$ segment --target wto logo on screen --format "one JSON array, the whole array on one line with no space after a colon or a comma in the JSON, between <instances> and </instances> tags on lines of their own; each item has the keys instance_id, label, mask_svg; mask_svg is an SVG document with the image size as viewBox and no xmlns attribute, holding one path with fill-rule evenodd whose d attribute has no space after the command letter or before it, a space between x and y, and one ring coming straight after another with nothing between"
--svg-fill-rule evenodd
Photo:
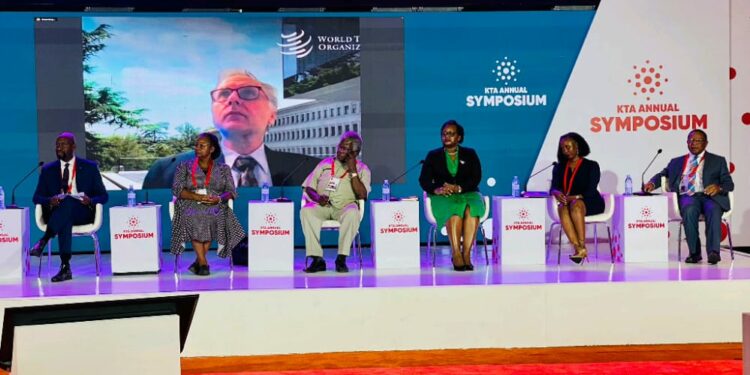
<instances>
[{"instance_id":1,"label":"wto logo on screen","mask_svg":"<svg viewBox=\"0 0 750 375\"><path fill-rule=\"evenodd\" d=\"M313 50L324 51L359 51L361 47L359 35L316 35L314 39L318 42L314 44L312 35L307 35L303 29L287 34L281 33L282 43L276 43L281 49L282 55L295 55L297 59L301 59L309 55Z\"/></svg>"},{"instance_id":2,"label":"wto logo on screen","mask_svg":"<svg viewBox=\"0 0 750 375\"><path fill-rule=\"evenodd\" d=\"M471 108L474 107L534 107L547 105L547 94L531 93L528 87L518 84L522 73L521 64L516 60L506 56L501 59L496 59L489 70L492 78L492 86L485 86L481 95L466 95L466 106Z\"/></svg>"},{"instance_id":3,"label":"wto logo on screen","mask_svg":"<svg viewBox=\"0 0 750 375\"><path fill-rule=\"evenodd\" d=\"M299 33L298 31L288 34L281 34L281 36L283 43L276 43L282 49L281 53L284 55L294 55L298 59L304 58L311 53L313 49L311 36L306 37L304 30L300 29Z\"/></svg>"}]
</instances>

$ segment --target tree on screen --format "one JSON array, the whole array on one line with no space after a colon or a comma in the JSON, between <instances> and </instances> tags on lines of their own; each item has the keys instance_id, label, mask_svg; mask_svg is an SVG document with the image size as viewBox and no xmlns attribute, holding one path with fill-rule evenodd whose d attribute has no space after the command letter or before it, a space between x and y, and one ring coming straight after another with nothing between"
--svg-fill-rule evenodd
<instances>
[{"instance_id":1,"label":"tree on screen","mask_svg":"<svg viewBox=\"0 0 750 375\"><path fill-rule=\"evenodd\" d=\"M84 85L84 120L86 127L87 155L98 162L103 170L119 171L126 170L145 170L157 159L192 149L200 129L187 122L176 127L177 135L169 135L170 123L162 121L151 121L143 116L148 109L143 108L127 109L128 100L126 94L93 79L88 79L96 70L96 66L92 63L92 59L107 49L107 40L117 36L109 24L101 24L89 31L82 30ZM96 134L93 130L93 125L106 126L118 129L132 129L129 135L108 135Z\"/></svg>"}]
</instances>

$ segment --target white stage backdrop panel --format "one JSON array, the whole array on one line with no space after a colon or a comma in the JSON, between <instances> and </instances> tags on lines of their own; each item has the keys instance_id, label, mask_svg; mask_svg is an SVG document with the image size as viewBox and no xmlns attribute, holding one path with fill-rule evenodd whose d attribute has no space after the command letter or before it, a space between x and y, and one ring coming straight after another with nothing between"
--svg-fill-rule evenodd
<instances>
[{"instance_id":1,"label":"white stage backdrop panel","mask_svg":"<svg viewBox=\"0 0 750 375\"><path fill-rule=\"evenodd\" d=\"M660 147L664 151L647 173L647 178L665 166L670 158L687 153L686 138L689 131L696 128L705 130L709 136L708 150L729 157L729 84L726 76L729 63L729 0L602 0L564 92L533 170L544 167L555 160L559 137L566 132L577 132L586 138L592 149L590 158L599 162L602 170L601 192L623 193L626 174L631 174L636 189L640 187L642 171ZM529 190L545 190L549 188L550 177L531 180Z\"/></svg>"},{"instance_id":2,"label":"white stage backdrop panel","mask_svg":"<svg viewBox=\"0 0 750 375\"><path fill-rule=\"evenodd\" d=\"M731 159L730 170L735 170L732 174L735 184L735 204L731 221L734 246L750 246L750 231L741 229L750 227L750 200L745 192L750 191L750 149L748 145L750 138L750 0L732 0L730 17L731 27L731 68L730 72L731 104Z\"/></svg>"}]
</instances>

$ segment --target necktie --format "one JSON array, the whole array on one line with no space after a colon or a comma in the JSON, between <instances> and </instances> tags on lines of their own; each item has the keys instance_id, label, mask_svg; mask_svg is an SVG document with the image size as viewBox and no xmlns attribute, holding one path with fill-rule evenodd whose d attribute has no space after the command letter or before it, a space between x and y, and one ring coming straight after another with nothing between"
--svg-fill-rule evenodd
<instances>
[{"instance_id":1,"label":"necktie","mask_svg":"<svg viewBox=\"0 0 750 375\"><path fill-rule=\"evenodd\" d=\"M688 195L692 195L696 192L697 176L697 172L699 164L697 155L693 155L690 165L690 169L688 175L688 184L687 182L688 190Z\"/></svg>"},{"instance_id":2,"label":"necktie","mask_svg":"<svg viewBox=\"0 0 750 375\"><path fill-rule=\"evenodd\" d=\"M257 180L254 174L254 169L259 163L253 158L249 156L241 156L236 159L232 167L240 172L239 180L237 186L258 186Z\"/></svg>"},{"instance_id":3,"label":"necktie","mask_svg":"<svg viewBox=\"0 0 750 375\"><path fill-rule=\"evenodd\" d=\"M64 169L62 177L62 189L64 194L70 193L69 189L69 163L65 163Z\"/></svg>"}]
</instances>

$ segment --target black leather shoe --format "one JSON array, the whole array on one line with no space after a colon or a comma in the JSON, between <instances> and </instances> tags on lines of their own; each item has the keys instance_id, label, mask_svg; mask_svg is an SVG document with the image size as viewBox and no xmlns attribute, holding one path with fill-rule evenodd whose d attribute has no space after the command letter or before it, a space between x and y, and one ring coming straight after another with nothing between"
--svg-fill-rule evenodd
<instances>
[{"instance_id":1,"label":"black leather shoe","mask_svg":"<svg viewBox=\"0 0 750 375\"><path fill-rule=\"evenodd\" d=\"M717 252L710 252L708 255L708 263L712 265L714 265L718 263L721 259L720 254Z\"/></svg>"},{"instance_id":2,"label":"black leather shoe","mask_svg":"<svg viewBox=\"0 0 750 375\"><path fill-rule=\"evenodd\" d=\"M29 255L37 257L40 257L44 251L45 247L47 246L48 240L46 237L42 237L29 251Z\"/></svg>"},{"instance_id":3,"label":"black leather shoe","mask_svg":"<svg viewBox=\"0 0 750 375\"><path fill-rule=\"evenodd\" d=\"M201 276L206 276L210 275L210 269L208 264L204 265L200 265L198 269L198 273L197 274Z\"/></svg>"},{"instance_id":4,"label":"black leather shoe","mask_svg":"<svg viewBox=\"0 0 750 375\"><path fill-rule=\"evenodd\" d=\"M73 279L72 278L72 272L70 266L66 264L62 264L59 271L55 276L54 275L51 279L52 282L60 282Z\"/></svg>"},{"instance_id":5,"label":"black leather shoe","mask_svg":"<svg viewBox=\"0 0 750 375\"><path fill-rule=\"evenodd\" d=\"M335 268L336 272L342 273L346 273L350 271L349 270L346 264L346 256L344 255L338 255L335 261Z\"/></svg>"},{"instance_id":6,"label":"black leather shoe","mask_svg":"<svg viewBox=\"0 0 750 375\"><path fill-rule=\"evenodd\" d=\"M326 271L326 265L325 260L321 257L316 256L312 256L312 261L310 265L302 271L306 273L314 273L324 271Z\"/></svg>"},{"instance_id":7,"label":"black leather shoe","mask_svg":"<svg viewBox=\"0 0 750 375\"><path fill-rule=\"evenodd\" d=\"M188 268L189 271L194 274L198 275L200 270L200 267L197 260L191 264Z\"/></svg>"},{"instance_id":8,"label":"black leather shoe","mask_svg":"<svg viewBox=\"0 0 750 375\"><path fill-rule=\"evenodd\" d=\"M685 263L693 264L698 263L703 259L701 258L692 256L688 256L685 260Z\"/></svg>"}]
</instances>

